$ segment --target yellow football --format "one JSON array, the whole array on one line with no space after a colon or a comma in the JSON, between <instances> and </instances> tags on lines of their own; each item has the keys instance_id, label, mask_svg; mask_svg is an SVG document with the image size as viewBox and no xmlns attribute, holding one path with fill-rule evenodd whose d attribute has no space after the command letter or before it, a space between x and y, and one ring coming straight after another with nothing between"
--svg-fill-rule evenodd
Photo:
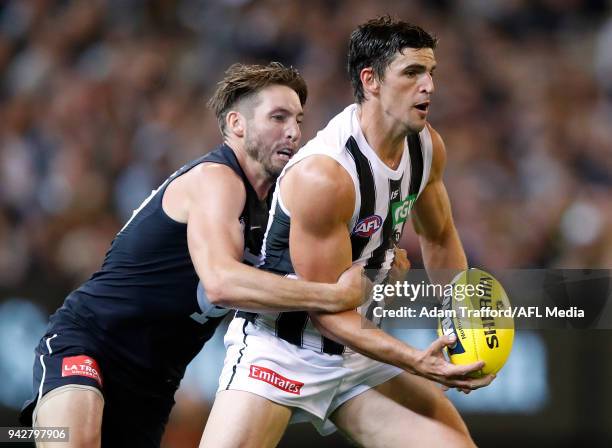
<instances>
[{"instance_id":1,"label":"yellow football","mask_svg":"<svg viewBox=\"0 0 612 448\"><path fill-rule=\"evenodd\" d=\"M514 322L509 300L500 282L490 274L479 269L472 268L454 277L451 288L446 288L442 305L443 315L439 320L438 333L447 335L454 333L458 339L454 345L447 347L447 354L453 364L467 364L479 361L485 361L485 367L471 376L477 377L498 372L504 365L511 352L514 336Z\"/></svg>"}]
</instances>

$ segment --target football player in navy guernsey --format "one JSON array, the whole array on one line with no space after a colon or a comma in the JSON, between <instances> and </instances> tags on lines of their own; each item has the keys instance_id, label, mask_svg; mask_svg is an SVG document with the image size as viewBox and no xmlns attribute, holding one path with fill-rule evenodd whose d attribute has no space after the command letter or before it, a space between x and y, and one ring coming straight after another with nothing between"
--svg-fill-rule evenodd
<instances>
[{"instance_id":1,"label":"football player in navy guernsey","mask_svg":"<svg viewBox=\"0 0 612 448\"><path fill-rule=\"evenodd\" d=\"M351 35L348 66L356 99L297 153L278 178L263 250L263 269L316 281L332 282L352 264L362 264L374 282L382 282L388 276L397 244L409 214L417 231L426 269L435 284L451 281L439 275L442 269L462 271L467 268L466 257L454 224L443 177L446 154L442 138L426 121L434 86L436 39L419 27L385 17L362 24ZM445 361L441 349L456 342L454 337L442 336L424 350L418 350L378 329L363 329L361 315L354 310L339 313L317 312L238 312L226 334L227 354L216 399L201 441L201 447L275 447L289 422L311 421L323 435L338 428L359 446L470 447L474 445L463 419L444 394L439 384L468 391L491 384L493 375L473 379L469 374L483 368L482 362L456 366Z\"/></svg>"},{"instance_id":2,"label":"football player in navy guernsey","mask_svg":"<svg viewBox=\"0 0 612 448\"><path fill-rule=\"evenodd\" d=\"M230 307L258 312L303 310L332 312L350 309L361 304L361 268L348 270L338 282L323 283L297 282L241 263L258 260L268 217L269 193L278 174L296 151L301 135L299 131L308 90L298 71L273 62L266 66L237 64L229 68L208 105L216 112L224 143L205 156L180 168L146 199L115 237L100 270L67 297L62 307L51 317L47 331L36 349L33 396L22 412L22 423L42 427L70 427L70 447L153 447L158 446L186 366L210 338Z\"/></svg>"}]
</instances>

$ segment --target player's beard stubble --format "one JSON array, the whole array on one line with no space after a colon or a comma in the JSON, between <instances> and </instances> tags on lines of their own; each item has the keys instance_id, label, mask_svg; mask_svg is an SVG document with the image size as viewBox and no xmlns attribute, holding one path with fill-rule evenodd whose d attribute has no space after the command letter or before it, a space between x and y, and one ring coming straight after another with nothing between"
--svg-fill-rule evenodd
<instances>
[{"instance_id":1,"label":"player's beard stubble","mask_svg":"<svg viewBox=\"0 0 612 448\"><path fill-rule=\"evenodd\" d=\"M275 181L282 171L286 163L279 161L275 163L273 159L275 152L274 147L276 143L265 143L258 132L254 129L251 126L247 131L244 145L246 154L260 164L270 180Z\"/></svg>"}]
</instances>

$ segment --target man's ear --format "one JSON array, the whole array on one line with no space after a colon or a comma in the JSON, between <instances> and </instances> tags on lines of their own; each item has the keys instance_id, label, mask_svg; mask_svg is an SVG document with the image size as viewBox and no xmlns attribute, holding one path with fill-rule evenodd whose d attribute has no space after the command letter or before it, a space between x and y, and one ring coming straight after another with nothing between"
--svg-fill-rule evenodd
<instances>
[{"instance_id":1,"label":"man's ear","mask_svg":"<svg viewBox=\"0 0 612 448\"><path fill-rule=\"evenodd\" d=\"M362 69L360 73L360 79L363 87L364 95L365 93L367 98L369 96L367 94L376 96L379 92L380 88L380 82L374 71L372 67L367 67Z\"/></svg>"},{"instance_id":2,"label":"man's ear","mask_svg":"<svg viewBox=\"0 0 612 448\"><path fill-rule=\"evenodd\" d=\"M245 135L245 118L239 111L232 110L227 113L225 120L226 122L226 128L228 132L233 134L242 139Z\"/></svg>"}]
</instances>

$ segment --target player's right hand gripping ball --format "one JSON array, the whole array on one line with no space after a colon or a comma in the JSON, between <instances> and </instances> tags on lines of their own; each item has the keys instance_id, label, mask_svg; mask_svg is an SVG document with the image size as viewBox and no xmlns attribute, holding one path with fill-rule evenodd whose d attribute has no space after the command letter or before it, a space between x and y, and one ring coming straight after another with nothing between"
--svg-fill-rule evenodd
<instances>
[{"instance_id":1,"label":"player's right hand gripping ball","mask_svg":"<svg viewBox=\"0 0 612 448\"><path fill-rule=\"evenodd\" d=\"M498 372L504 365L511 351L514 337L514 321L511 315L510 302L500 282L490 274L479 269L470 269L454 277L452 284L452 293L446 293L443 301L444 317L439 320L438 333L448 335L454 333L458 339L453 346L446 347L451 363L458 364L467 364L479 361L485 361L485 367L471 375L477 377ZM448 287L444 292L451 291Z\"/></svg>"}]
</instances>

